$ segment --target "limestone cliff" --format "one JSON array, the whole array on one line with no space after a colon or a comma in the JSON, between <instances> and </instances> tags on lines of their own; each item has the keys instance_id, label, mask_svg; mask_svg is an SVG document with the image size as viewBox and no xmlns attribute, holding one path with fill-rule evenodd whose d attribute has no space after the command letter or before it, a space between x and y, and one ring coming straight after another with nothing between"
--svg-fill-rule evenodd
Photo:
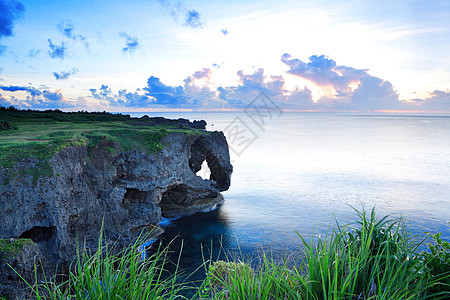
<instances>
[{"instance_id":1,"label":"limestone cliff","mask_svg":"<svg viewBox=\"0 0 450 300\"><path fill-rule=\"evenodd\" d=\"M54 155L50 161L53 171L53 176L42 176L37 179L25 171L37 166L39 162L36 158L31 158L14 163L13 169L0 168L0 238L29 238L38 245L42 254L52 262L66 263L71 261L76 253L76 240L94 250L98 241L98 236L103 221L106 239L117 242L119 246L131 243L141 231L159 222L164 215L170 216L188 214L207 209L219 204L224 200L220 192L229 189L232 169L226 140L222 132L205 132L199 135L192 135L181 132L170 132L160 141L164 146L161 151L151 154L136 150L122 152L116 143L105 138L92 149L85 145L67 147ZM206 159L211 171L211 180L204 180L195 174ZM12 178L11 174L24 174Z\"/></svg>"}]
</instances>

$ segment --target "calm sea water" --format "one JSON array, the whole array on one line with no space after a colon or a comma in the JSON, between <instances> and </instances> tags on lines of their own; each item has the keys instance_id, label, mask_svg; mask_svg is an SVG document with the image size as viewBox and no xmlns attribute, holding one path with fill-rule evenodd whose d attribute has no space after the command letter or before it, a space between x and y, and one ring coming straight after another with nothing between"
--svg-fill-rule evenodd
<instances>
[{"instance_id":1,"label":"calm sea water","mask_svg":"<svg viewBox=\"0 0 450 300\"><path fill-rule=\"evenodd\" d=\"M246 139L239 139L228 134L229 145L239 153L231 152L234 170L230 189L223 193L226 201L221 207L214 211L175 220L164 220L166 241L178 236L172 246L177 249L183 241L183 267L191 270L202 263L201 244L205 255L211 250L216 257L220 248L249 255L263 249L280 256L286 253L295 253L300 250L300 241L295 232L310 238L312 233L324 234L335 219L342 224L357 219L352 207L369 210L375 206L379 217L387 214L404 217L414 233L443 232L443 236L450 238L450 142L450 115L401 115L381 114L377 115L322 113L300 113L286 112L265 119L262 127L245 113L161 113L148 115L174 118L205 119L208 123L208 130L224 130L229 133L234 129L246 130L252 142L244 149ZM205 175L206 171L201 170L198 174ZM140 116L144 113L134 113L133 116Z\"/></svg>"}]
</instances>

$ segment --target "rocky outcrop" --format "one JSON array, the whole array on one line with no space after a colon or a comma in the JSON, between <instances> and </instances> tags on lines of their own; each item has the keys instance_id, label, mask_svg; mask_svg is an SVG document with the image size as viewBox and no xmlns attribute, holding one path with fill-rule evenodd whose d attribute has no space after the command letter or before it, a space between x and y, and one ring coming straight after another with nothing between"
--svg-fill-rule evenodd
<instances>
[{"instance_id":1,"label":"rocky outcrop","mask_svg":"<svg viewBox=\"0 0 450 300\"><path fill-rule=\"evenodd\" d=\"M30 299L30 291L27 284L34 285L36 280L34 271L35 265L42 272L41 268L48 266L44 263L44 259L38 246L32 241L28 239L21 239L17 240L13 239L0 239L0 296L6 297L8 299Z\"/></svg>"},{"instance_id":2,"label":"rocky outcrop","mask_svg":"<svg viewBox=\"0 0 450 300\"><path fill-rule=\"evenodd\" d=\"M149 230L165 215L169 216L189 214L202 210L207 210L222 202L223 198L220 192L229 188L232 169L226 140L222 132L205 132L199 135L191 135L181 132L169 132L161 141L164 147L159 153L149 154L135 150L121 153L116 143L104 139L93 149L83 146L68 147L54 155L50 162L53 169L53 176L34 179L27 170L31 170L38 165L35 157L15 163L13 171L0 168L0 238L29 238L38 245L42 254L48 259L63 265L71 261L76 254L77 240L88 248L95 249L98 241L98 235L103 225L107 240L116 242L119 247L131 243L142 230ZM211 171L211 180L204 180L195 174L206 159ZM24 174L18 177L10 174Z\"/></svg>"}]
</instances>

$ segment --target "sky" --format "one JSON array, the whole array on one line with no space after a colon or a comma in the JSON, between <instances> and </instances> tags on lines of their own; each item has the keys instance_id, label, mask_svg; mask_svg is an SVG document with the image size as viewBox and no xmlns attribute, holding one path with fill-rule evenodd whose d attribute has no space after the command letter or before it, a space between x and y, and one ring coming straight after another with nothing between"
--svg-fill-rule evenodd
<instances>
[{"instance_id":1,"label":"sky","mask_svg":"<svg viewBox=\"0 0 450 300\"><path fill-rule=\"evenodd\" d=\"M20 108L104 111L243 110L262 92L282 110L387 112L396 111L450 112L450 0L378 0L252 1L102 0L0 0L0 105Z\"/></svg>"}]
</instances>

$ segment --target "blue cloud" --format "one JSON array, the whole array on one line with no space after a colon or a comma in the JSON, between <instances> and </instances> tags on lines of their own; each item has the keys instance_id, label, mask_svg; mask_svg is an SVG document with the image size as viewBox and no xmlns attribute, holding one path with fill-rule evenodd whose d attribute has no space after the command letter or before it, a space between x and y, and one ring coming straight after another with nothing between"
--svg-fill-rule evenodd
<instances>
[{"instance_id":1,"label":"blue cloud","mask_svg":"<svg viewBox=\"0 0 450 300\"><path fill-rule=\"evenodd\" d=\"M79 41L88 49L89 45L85 36L79 34L75 34L74 31L75 29L73 25L70 21L61 21L57 26L58 29L66 38Z\"/></svg>"},{"instance_id":2,"label":"blue cloud","mask_svg":"<svg viewBox=\"0 0 450 300\"><path fill-rule=\"evenodd\" d=\"M135 51L140 45L140 44L137 38L129 36L128 34L124 32L120 32L119 35L120 36L125 39L126 45L122 50L123 53L128 53L133 54Z\"/></svg>"},{"instance_id":3,"label":"blue cloud","mask_svg":"<svg viewBox=\"0 0 450 300\"><path fill-rule=\"evenodd\" d=\"M398 109L404 108L405 104L400 102L398 98L398 95L395 91L391 83L374 76L367 76L362 78L358 87L351 96L352 101L351 104L352 109L364 111L369 110Z\"/></svg>"},{"instance_id":4,"label":"blue cloud","mask_svg":"<svg viewBox=\"0 0 450 300\"><path fill-rule=\"evenodd\" d=\"M143 95L139 94L136 90L134 93L128 92L124 89L118 92L118 98L122 100L127 107L147 107L151 105L155 104L155 99L146 95Z\"/></svg>"},{"instance_id":5,"label":"blue cloud","mask_svg":"<svg viewBox=\"0 0 450 300\"><path fill-rule=\"evenodd\" d=\"M166 105L171 106L177 106L185 104L189 101L189 97L185 94L184 89L182 86L175 87L166 85L161 82L159 78L152 76L147 80L147 86L142 89L146 91L146 95L151 96L156 99L156 104Z\"/></svg>"},{"instance_id":6,"label":"blue cloud","mask_svg":"<svg viewBox=\"0 0 450 300\"><path fill-rule=\"evenodd\" d=\"M329 59L324 55L317 56L316 54L309 57L310 62L306 63L298 59L292 59L289 54L285 53L281 58L281 61L291 68L288 71L288 73L307 79L321 86L332 85L337 90L345 91L348 90L348 85L353 82L359 80L363 77L370 76L365 70L350 68L352 67L337 66L335 60Z\"/></svg>"},{"instance_id":7,"label":"blue cloud","mask_svg":"<svg viewBox=\"0 0 450 300\"><path fill-rule=\"evenodd\" d=\"M41 51L42 53L42 50L36 49L31 49L30 51L29 49L28 56L31 57L35 57L40 54Z\"/></svg>"},{"instance_id":8,"label":"blue cloud","mask_svg":"<svg viewBox=\"0 0 450 300\"><path fill-rule=\"evenodd\" d=\"M0 42L2 38L13 36L14 22L19 18L20 18L25 10L24 6L19 2L15 0L1 0L0 3ZM6 51L6 47L0 44L0 56Z\"/></svg>"},{"instance_id":9,"label":"blue cloud","mask_svg":"<svg viewBox=\"0 0 450 300\"><path fill-rule=\"evenodd\" d=\"M69 39L74 39L75 37L73 33L74 29L73 25L70 22L66 21L68 22L61 21L57 26L58 30Z\"/></svg>"},{"instance_id":10,"label":"blue cloud","mask_svg":"<svg viewBox=\"0 0 450 300\"><path fill-rule=\"evenodd\" d=\"M20 91L24 91L29 93L33 96L38 96L42 95L42 92L39 90L33 87L29 87L13 86L0 86L0 90L12 92Z\"/></svg>"},{"instance_id":11,"label":"blue cloud","mask_svg":"<svg viewBox=\"0 0 450 300\"><path fill-rule=\"evenodd\" d=\"M16 107L23 108L67 108L75 106L65 99L60 90L56 90L54 93L48 90L41 91L33 87L9 86L0 86L0 90L11 92L24 91L30 94L25 97L26 98L21 99L14 96L10 96L9 99L0 94L0 104L4 106L8 106L12 105Z\"/></svg>"},{"instance_id":12,"label":"blue cloud","mask_svg":"<svg viewBox=\"0 0 450 300\"><path fill-rule=\"evenodd\" d=\"M203 24L201 20L199 12L198 12L195 10L187 10L185 14L185 21L184 25L189 26L193 28L197 28L202 26Z\"/></svg>"},{"instance_id":13,"label":"blue cloud","mask_svg":"<svg viewBox=\"0 0 450 300\"><path fill-rule=\"evenodd\" d=\"M228 30L226 29L228 28L224 28L220 30L223 35L225 36L229 34Z\"/></svg>"},{"instance_id":14,"label":"blue cloud","mask_svg":"<svg viewBox=\"0 0 450 300\"><path fill-rule=\"evenodd\" d=\"M61 92L57 91L53 92L51 92L48 90L44 90L42 93L45 99L52 101L63 101L64 99L64 98Z\"/></svg>"},{"instance_id":15,"label":"blue cloud","mask_svg":"<svg viewBox=\"0 0 450 300\"><path fill-rule=\"evenodd\" d=\"M56 45L52 43L51 39L48 39L49 44L49 48L48 53L51 58L56 59L56 58L63 59L67 57L67 48L64 42L62 42L60 46Z\"/></svg>"},{"instance_id":16,"label":"blue cloud","mask_svg":"<svg viewBox=\"0 0 450 300\"><path fill-rule=\"evenodd\" d=\"M133 93L129 92L125 89L120 90L117 94L113 93L111 89L108 85L102 85L99 90L90 88L91 96L98 100L106 101L110 105L114 106L131 107L147 107L155 103L154 98L147 95L143 95L139 93L143 90L138 89Z\"/></svg>"},{"instance_id":17,"label":"blue cloud","mask_svg":"<svg viewBox=\"0 0 450 300\"><path fill-rule=\"evenodd\" d=\"M436 90L431 93L430 98L426 99L413 99L413 102L418 106L420 110L431 111L446 111L446 112L450 111L450 90L444 91Z\"/></svg>"},{"instance_id":18,"label":"blue cloud","mask_svg":"<svg viewBox=\"0 0 450 300\"><path fill-rule=\"evenodd\" d=\"M112 94L111 87L110 89L108 85L102 85L99 90L95 89L90 89L91 95L96 99L100 100L104 99L110 100L114 100L113 96L109 99L108 99Z\"/></svg>"},{"instance_id":19,"label":"blue cloud","mask_svg":"<svg viewBox=\"0 0 450 300\"><path fill-rule=\"evenodd\" d=\"M75 74L79 72L77 68L73 68L73 69L67 72L62 71L58 73L57 72L53 72L53 74L56 80L64 80L69 78L70 76Z\"/></svg>"}]
</instances>

